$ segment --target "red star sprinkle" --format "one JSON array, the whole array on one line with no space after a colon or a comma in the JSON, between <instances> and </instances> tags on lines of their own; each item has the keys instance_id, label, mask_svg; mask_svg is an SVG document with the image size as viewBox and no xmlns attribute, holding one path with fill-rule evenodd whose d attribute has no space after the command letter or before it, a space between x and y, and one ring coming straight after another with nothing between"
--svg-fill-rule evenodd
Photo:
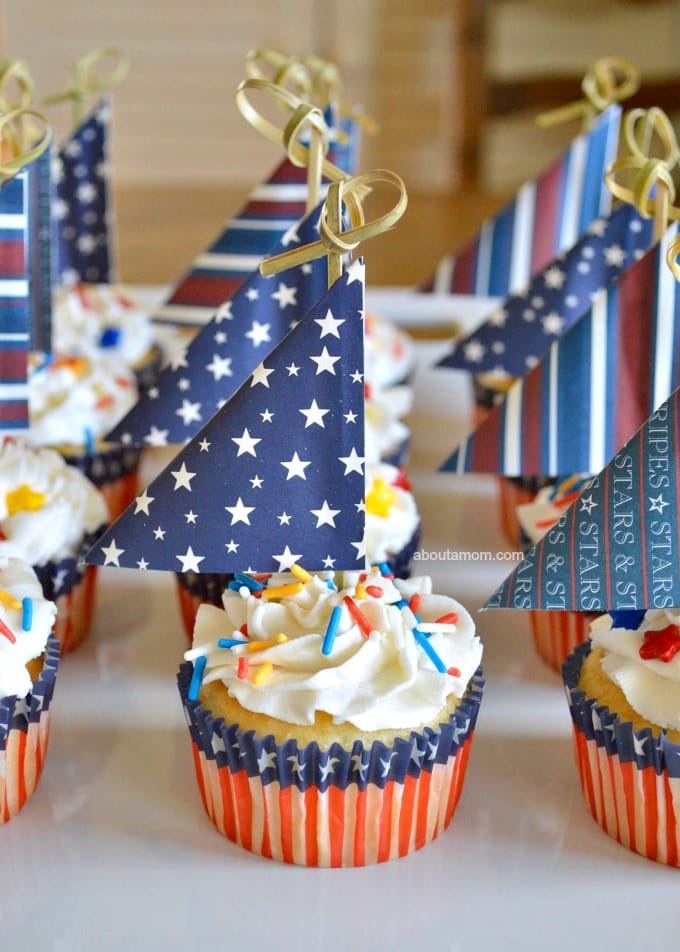
<instances>
[{"instance_id":1,"label":"red star sprinkle","mask_svg":"<svg viewBox=\"0 0 680 952\"><path fill-rule=\"evenodd\" d=\"M674 656L680 649L680 630L676 624L670 624L663 629L645 632L644 643L639 650L640 657L644 660L660 660L666 663L670 662Z\"/></svg>"}]
</instances>

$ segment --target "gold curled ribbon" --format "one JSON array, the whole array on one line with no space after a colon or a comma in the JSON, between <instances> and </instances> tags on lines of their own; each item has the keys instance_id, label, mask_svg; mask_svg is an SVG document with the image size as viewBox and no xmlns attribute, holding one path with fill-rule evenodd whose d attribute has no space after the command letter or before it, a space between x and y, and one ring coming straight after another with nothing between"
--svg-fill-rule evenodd
<instances>
[{"instance_id":1,"label":"gold curled ribbon","mask_svg":"<svg viewBox=\"0 0 680 952\"><path fill-rule=\"evenodd\" d=\"M86 54L74 63L70 85L65 89L43 99L41 105L51 105L69 101L73 102L74 126L78 126L82 121L85 102L91 97L111 89L123 80L129 71L130 60L120 48L112 46L98 48ZM104 59L111 59L115 61L111 72L107 75L99 75L96 69Z\"/></svg>"},{"instance_id":2,"label":"gold curled ribbon","mask_svg":"<svg viewBox=\"0 0 680 952\"><path fill-rule=\"evenodd\" d=\"M41 113L31 109L15 109L0 115L0 141L7 142L9 155L3 151L0 163L0 184L12 178L24 167L40 156L47 148L51 140L52 132L47 120ZM23 147L19 144L16 129L27 122L37 122L42 128L37 141L33 138L34 144L29 147ZM13 147L18 144L18 151Z\"/></svg>"},{"instance_id":3,"label":"gold curled ribbon","mask_svg":"<svg viewBox=\"0 0 680 952\"><path fill-rule=\"evenodd\" d=\"M0 61L0 113L8 113L14 110L27 109L31 106L33 97L34 83L27 65L24 60L3 57ZM13 155L17 154L32 144L28 139L30 127L22 118L11 123L5 131L5 139L10 150Z\"/></svg>"},{"instance_id":4,"label":"gold curled ribbon","mask_svg":"<svg viewBox=\"0 0 680 952\"><path fill-rule=\"evenodd\" d=\"M609 106L622 101L635 94L640 87L641 75L638 67L625 58L612 56L603 58L595 62L585 73L581 85L584 98L538 115L535 120L540 127L545 128L575 119L582 118L584 128L588 128L596 117Z\"/></svg>"},{"instance_id":5,"label":"gold curled ribbon","mask_svg":"<svg viewBox=\"0 0 680 952\"><path fill-rule=\"evenodd\" d=\"M678 259L680 256L680 236L669 243L666 254L666 261L676 281L680 282L680 263Z\"/></svg>"},{"instance_id":6,"label":"gold curled ribbon","mask_svg":"<svg viewBox=\"0 0 680 952\"><path fill-rule=\"evenodd\" d=\"M260 48L249 51L246 55L245 68L247 78L266 80L281 86L290 86L292 92L301 96L311 94L312 84L308 69L299 58L288 56L270 48ZM266 72L261 69L260 63L264 63L267 68Z\"/></svg>"},{"instance_id":7,"label":"gold curled ribbon","mask_svg":"<svg viewBox=\"0 0 680 952\"><path fill-rule=\"evenodd\" d=\"M271 141L285 149L289 159L296 166L309 168L307 210L314 208L318 203L322 175L332 181L339 181L347 177L345 173L326 158L328 143L328 131L320 108L304 102L288 90L267 80L252 78L241 81L236 92L236 104L243 117L259 132ZM247 94L253 90L268 93L293 114L283 130L268 120L251 105ZM311 131L309 148L297 138L304 124L309 124Z\"/></svg>"},{"instance_id":8,"label":"gold curled ribbon","mask_svg":"<svg viewBox=\"0 0 680 952\"><path fill-rule=\"evenodd\" d=\"M680 151L672 124L664 112L657 107L647 110L637 109L629 111L624 122L623 141L630 151L629 155L614 160L607 168L605 174L605 183L614 197L633 205L642 217L654 219L653 240L659 241L667 227L668 221L680 219L680 210L674 207L676 191L671 172L680 159ZM660 145L662 156L650 155L654 135ZM624 184L629 178L631 184Z\"/></svg>"},{"instance_id":9,"label":"gold curled ribbon","mask_svg":"<svg viewBox=\"0 0 680 952\"><path fill-rule=\"evenodd\" d=\"M392 229L402 216L407 206L407 194L403 180L393 171L378 169L347 179L332 183L328 190L328 196L322 208L319 225L320 240L263 260L259 268L263 276L270 276L286 269L303 264L324 255L329 255L329 286L340 276L343 256L355 250L362 241ZM362 203L367 192L372 192L375 184L386 184L395 188L400 196L391 209L377 218L366 223ZM340 212L343 203L347 209L351 228L343 232Z\"/></svg>"}]
</instances>

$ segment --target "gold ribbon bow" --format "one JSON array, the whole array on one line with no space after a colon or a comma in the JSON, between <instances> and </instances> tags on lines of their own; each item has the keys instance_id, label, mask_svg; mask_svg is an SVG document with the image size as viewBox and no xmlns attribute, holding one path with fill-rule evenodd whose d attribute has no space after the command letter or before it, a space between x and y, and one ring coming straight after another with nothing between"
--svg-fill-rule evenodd
<instances>
[{"instance_id":1,"label":"gold ribbon bow","mask_svg":"<svg viewBox=\"0 0 680 952\"><path fill-rule=\"evenodd\" d=\"M0 184L12 178L25 166L32 162L46 150L51 140L52 131L45 117L40 113L31 109L14 109L0 115L0 142L2 146L0 162ZM24 145L20 141L17 130L37 123L38 129L34 134L26 135Z\"/></svg>"},{"instance_id":2,"label":"gold ribbon bow","mask_svg":"<svg viewBox=\"0 0 680 952\"><path fill-rule=\"evenodd\" d=\"M342 256L357 249L360 242L389 230L399 221L407 207L407 195L404 183L397 174L388 170L376 170L330 184L327 198L323 205L319 225L320 240L265 259L259 267L263 276L269 276L299 265L328 254L328 282L329 288L342 273ZM377 218L366 223L362 202L368 192L373 192L375 184L386 184L395 188L398 193L398 199L391 209ZM343 203L347 209L351 228L343 233L341 211Z\"/></svg>"},{"instance_id":3,"label":"gold ribbon bow","mask_svg":"<svg viewBox=\"0 0 680 952\"><path fill-rule=\"evenodd\" d=\"M260 48L247 52L245 62L245 69L247 78L265 80L290 89L295 95L308 98L312 90L312 81L306 66L298 57L291 57L269 48ZM261 69L261 63L265 64L266 70Z\"/></svg>"},{"instance_id":4,"label":"gold ribbon bow","mask_svg":"<svg viewBox=\"0 0 680 952\"><path fill-rule=\"evenodd\" d=\"M70 85L64 90L47 97L42 101L42 105L51 105L69 101L73 103L74 126L78 126L82 121L84 110L84 103L92 96L97 95L112 88L123 80L129 71L130 62L125 53L117 47L109 46L96 49L86 54L75 62ZM97 68L106 58L114 61L111 71L108 75L99 75Z\"/></svg>"},{"instance_id":5,"label":"gold ribbon bow","mask_svg":"<svg viewBox=\"0 0 680 952\"><path fill-rule=\"evenodd\" d=\"M0 60L0 113L4 114L17 110L24 110L31 107L33 95L34 83L26 62L19 59L5 58ZM17 155L24 149L30 147L32 143L29 139L31 132L31 127L23 113L6 127L4 134L6 145L5 151L9 150L12 156Z\"/></svg>"},{"instance_id":6,"label":"gold ribbon bow","mask_svg":"<svg viewBox=\"0 0 680 952\"><path fill-rule=\"evenodd\" d=\"M653 237L655 242L660 240L670 220L677 220L680 216L680 210L673 207L676 192L671 172L680 158L680 152L673 127L665 113L656 106L648 110L638 109L629 111L624 122L623 140L630 153L613 161L605 171L605 183L615 197L633 205L641 216L654 219ZM651 155L653 137L658 140L662 155Z\"/></svg>"},{"instance_id":7,"label":"gold ribbon bow","mask_svg":"<svg viewBox=\"0 0 680 952\"><path fill-rule=\"evenodd\" d=\"M677 260L680 256L680 237L676 237L673 241L670 242L666 254L666 261L676 281L680 282L680 262Z\"/></svg>"},{"instance_id":8,"label":"gold ribbon bow","mask_svg":"<svg viewBox=\"0 0 680 952\"><path fill-rule=\"evenodd\" d=\"M584 98L538 115L535 121L539 126L544 128L582 117L584 130L588 128L599 114L611 105L624 100L635 94L640 86L641 78L639 68L626 59L618 57L607 57L599 60L585 72L581 85Z\"/></svg>"}]
</instances>

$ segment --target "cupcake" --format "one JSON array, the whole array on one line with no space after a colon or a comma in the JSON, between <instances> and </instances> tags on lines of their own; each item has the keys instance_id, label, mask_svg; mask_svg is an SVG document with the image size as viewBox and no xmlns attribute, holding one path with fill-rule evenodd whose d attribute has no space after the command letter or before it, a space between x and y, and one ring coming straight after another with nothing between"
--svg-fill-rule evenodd
<instances>
[{"instance_id":1,"label":"cupcake","mask_svg":"<svg viewBox=\"0 0 680 952\"><path fill-rule=\"evenodd\" d=\"M605 832L630 849L650 859L673 866L680 865L680 698L680 609L657 609L644 612L618 612L601 616L591 624L591 640L580 646L564 665L563 674L573 722L576 762L587 807Z\"/></svg>"},{"instance_id":2,"label":"cupcake","mask_svg":"<svg viewBox=\"0 0 680 952\"><path fill-rule=\"evenodd\" d=\"M310 575L298 569L255 584L250 580L225 595L223 609L202 605L197 617L193 645L179 671L179 688L190 728L196 774L204 808L219 831L246 849L266 857L307 866L361 866L403 856L427 844L447 827L459 798L482 691L480 664L482 648L469 615L453 598L431 594L429 578L395 582L377 572Z\"/></svg>"},{"instance_id":3,"label":"cupcake","mask_svg":"<svg viewBox=\"0 0 680 952\"><path fill-rule=\"evenodd\" d=\"M83 640L89 628L94 606L96 567L82 565L80 561L108 520L108 515L103 497L80 471L66 463L60 455L49 449L34 450L21 444L8 442L0 449L0 554L18 555L35 568L46 598L57 603L58 613L55 635L61 643L63 653L69 651Z\"/></svg>"},{"instance_id":4,"label":"cupcake","mask_svg":"<svg viewBox=\"0 0 680 952\"><path fill-rule=\"evenodd\" d=\"M521 533L521 528L517 515L518 507L532 502L543 488L553 486L555 482L554 477L532 476L511 477L499 476L498 481L500 526L502 533L508 544L515 548L522 548L523 544Z\"/></svg>"},{"instance_id":5,"label":"cupcake","mask_svg":"<svg viewBox=\"0 0 680 952\"><path fill-rule=\"evenodd\" d=\"M374 389L381 389L409 383L415 368L415 347L412 338L393 322L373 314L365 314L365 378Z\"/></svg>"},{"instance_id":6,"label":"cupcake","mask_svg":"<svg viewBox=\"0 0 680 952\"><path fill-rule=\"evenodd\" d=\"M366 465L366 511L365 540L367 560L373 565L380 565L396 577L406 577L409 572L409 564L420 542L421 526L416 502L404 470L385 463ZM197 610L203 602L221 606L223 592L233 581L233 574L180 572L176 576L181 618L188 638L192 637Z\"/></svg>"},{"instance_id":7,"label":"cupcake","mask_svg":"<svg viewBox=\"0 0 680 952\"><path fill-rule=\"evenodd\" d=\"M406 464L410 441L410 430L403 419L412 409L413 391L407 384L380 389L375 389L366 383L365 388L365 458L369 463L383 461L401 468Z\"/></svg>"},{"instance_id":8,"label":"cupcake","mask_svg":"<svg viewBox=\"0 0 680 952\"><path fill-rule=\"evenodd\" d=\"M138 392L134 376L120 359L104 354L85 356L59 356L43 361L35 355L29 375L29 406L30 428L21 438L34 447L49 447L58 450L67 461L81 470L105 497L111 519L116 518L137 496L137 475L141 452L139 448L106 442L102 439L136 402Z\"/></svg>"},{"instance_id":9,"label":"cupcake","mask_svg":"<svg viewBox=\"0 0 680 952\"><path fill-rule=\"evenodd\" d=\"M35 789L40 778L47 749L50 721L50 705L59 661L59 643L50 635L55 621L56 606L43 597L40 583L30 566L19 558L0 555L0 822L4 823L12 819L22 808Z\"/></svg>"},{"instance_id":10,"label":"cupcake","mask_svg":"<svg viewBox=\"0 0 680 952\"><path fill-rule=\"evenodd\" d=\"M590 477L582 474L578 474L553 482L538 490L533 500L516 507L516 517L519 525L520 545L525 553L550 531L561 517L566 508L574 502L589 482ZM533 641L537 653L548 666L559 673L565 660L575 647L587 638L591 621L597 617L597 613L551 610L534 610L529 612Z\"/></svg>"},{"instance_id":11,"label":"cupcake","mask_svg":"<svg viewBox=\"0 0 680 952\"><path fill-rule=\"evenodd\" d=\"M130 296L119 287L108 284L81 284L56 289L53 303L53 345L56 352L73 356L95 356L104 353L121 361L134 373L140 392L149 389L160 370L163 354L155 339L152 325L147 314L141 310Z\"/></svg>"}]
</instances>

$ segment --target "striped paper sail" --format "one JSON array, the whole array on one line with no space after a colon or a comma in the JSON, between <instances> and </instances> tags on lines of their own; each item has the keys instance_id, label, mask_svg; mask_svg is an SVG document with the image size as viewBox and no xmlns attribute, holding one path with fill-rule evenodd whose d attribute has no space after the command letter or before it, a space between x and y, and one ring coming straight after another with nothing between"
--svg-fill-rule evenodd
<instances>
[{"instance_id":1,"label":"striped paper sail","mask_svg":"<svg viewBox=\"0 0 680 952\"><path fill-rule=\"evenodd\" d=\"M27 166L28 176L29 227L28 246L28 256L31 294L29 304L30 349L48 353L52 350L52 299L53 283L52 260L52 201L53 197L52 178L52 155L51 144Z\"/></svg>"},{"instance_id":2,"label":"striped paper sail","mask_svg":"<svg viewBox=\"0 0 680 952\"><path fill-rule=\"evenodd\" d=\"M294 239L294 229L306 212L307 190L307 169L294 166L288 159L284 159L266 181L253 189L245 206L228 223L207 249L194 258L187 272L179 280L167 299L152 312L151 317L155 322L187 327L201 326L211 320L219 306L231 298L274 246L281 242L286 248ZM340 124L348 138L346 143L332 142L327 159L349 174L355 174L358 155L359 127L355 121L345 120Z\"/></svg>"},{"instance_id":3,"label":"striped paper sail","mask_svg":"<svg viewBox=\"0 0 680 952\"><path fill-rule=\"evenodd\" d=\"M29 345L30 313L29 249L30 229L29 200L29 169L25 167L18 174L0 187L0 436L10 435L28 428L27 354Z\"/></svg>"},{"instance_id":4,"label":"striped paper sail","mask_svg":"<svg viewBox=\"0 0 680 952\"><path fill-rule=\"evenodd\" d=\"M443 259L431 277L418 289L422 292L468 294L501 297L520 291L536 273L561 251L570 248L596 219L610 214L611 196L603 183L606 166L616 157L621 115L621 107L611 106L598 117L589 131L576 137L562 155L538 177L524 184L499 213L484 222L476 235L457 252Z\"/></svg>"},{"instance_id":5,"label":"striped paper sail","mask_svg":"<svg viewBox=\"0 0 680 952\"><path fill-rule=\"evenodd\" d=\"M635 611L680 606L680 392L677 388L584 490L487 602L487 607L582 611Z\"/></svg>"},{"instance_id":6,"label":"striped paper sail","mask_svg":"<svg viewBox=\"0 0 680 952\"><path fill-rule=\"evenodd\" d=\"M665 261L666 242L678 234L674 225L662 240L599 295L585 317L551 347L544 360L511 387L505 397L473 433L465 439L440 468L445 471L498 473L507 476L535 475L558 476L576 472L597 473L680 382L679 365L680 285L675 281Z\"/></svg>"}]
</instances>

